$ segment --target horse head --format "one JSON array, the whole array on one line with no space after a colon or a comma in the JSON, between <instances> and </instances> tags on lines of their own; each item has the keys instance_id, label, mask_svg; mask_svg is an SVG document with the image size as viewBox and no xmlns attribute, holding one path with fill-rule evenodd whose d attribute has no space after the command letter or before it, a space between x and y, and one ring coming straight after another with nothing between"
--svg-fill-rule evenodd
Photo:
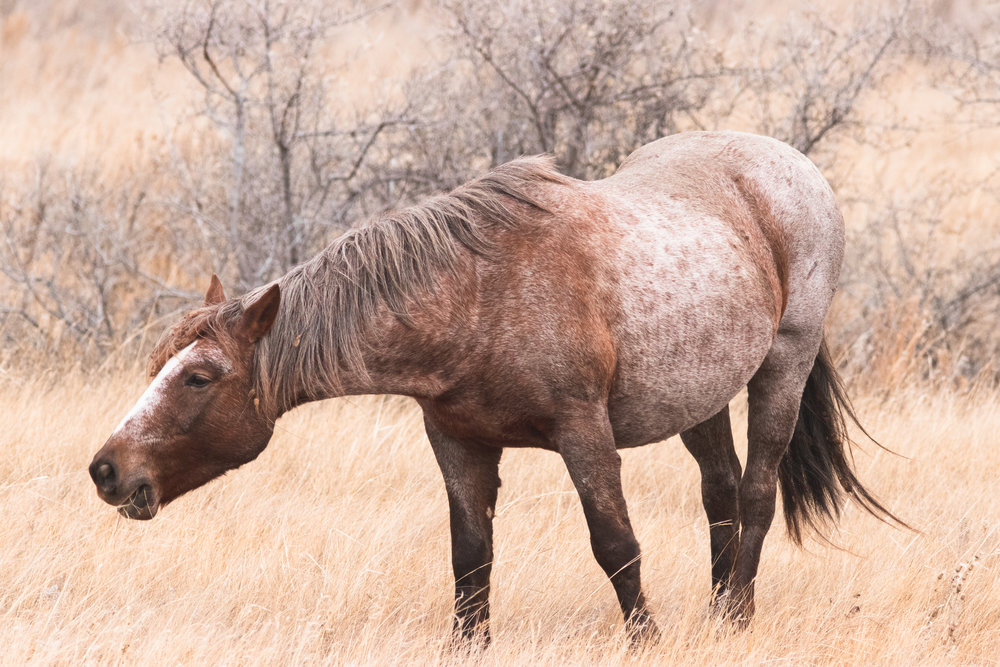
<instances>
[{"instance_id":1,"label":"horse head","mask_svg":"<svg viewBox=\"0 0 1000 667\"><path fill-rule=\"evenodd\" d=\"M160 339L149 360L151 383L95 456L89 470L100 498L116 507L123 516L135 519L152 519L160 507L187 492L257 457L267 444L273 431L273 421L259 412L253 393L253 361L255 344L268 333L277 314L280 297L278 284L254 292L249 301L227 301L218 278L214 274L203 307L188 313Z\"/></svg>"}]
</instances>

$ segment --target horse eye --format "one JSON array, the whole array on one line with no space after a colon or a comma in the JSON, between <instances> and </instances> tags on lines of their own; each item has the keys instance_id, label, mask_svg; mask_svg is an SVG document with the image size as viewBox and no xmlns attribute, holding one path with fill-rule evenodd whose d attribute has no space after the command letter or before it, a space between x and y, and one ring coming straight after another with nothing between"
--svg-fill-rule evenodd
<instances>
[{"instance_id":1,"label":"horse eye","mask_svg":"<svg viewBox=\"0 0 1000 667\"><path fill-rule=\"evenodd\" d=\"M211 382L210 378L200 374L195 373L188 377L184 385L197 388L205 387Z\"/></svg>"}]
</instances>

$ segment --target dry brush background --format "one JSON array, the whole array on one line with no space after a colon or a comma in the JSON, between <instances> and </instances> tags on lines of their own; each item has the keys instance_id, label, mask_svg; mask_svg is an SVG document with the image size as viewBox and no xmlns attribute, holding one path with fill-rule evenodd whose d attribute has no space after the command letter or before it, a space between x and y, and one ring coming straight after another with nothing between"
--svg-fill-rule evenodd
<instances>
[{"instance_id":1,"label":"dry brush background","mask_svg":"<svg viewBox=\"0 0 1000 667\"><path fill-rule=\"evenodd\" d=\"M474 0L377 5L223 0L161 3L127 11L109 0L0 0L0 508L0 658L4 663L155 662L603 663L994 662L1000 648L1000 503L996 502L999 433L1000 193L1000 12L972 1L813 6L792 2L653 3L642 0L490 3ZM734 632L708 615L708 542L695 465L676 440L624 453L625 488L643 552L646 587L666 636L664 644L629 653L611 588L591 555L581 509L557 456L528 451L505 454L497 516L493 649L471 657L449 648L451 589L445 493L414 406L398 397L343 400L308 406L282 419L272 444L257 462L181 499L148 524L129 523L98 501L85 471L89 459L142 389L141 357L166 323L197 297L212 269L238 289L270 279L375 212L454 185L517 154L550 151L576 177L601 177L637 144L682 129L725 127L773 134L807 152L834 184L849 223L849 251L828 333L866 427L903 458L868 445L856 454L861 477L921 533L893 529L847 508L839 531L798 551L777 524L764 548L756 620L747 632Z\"/></svg>"}]
</instances>

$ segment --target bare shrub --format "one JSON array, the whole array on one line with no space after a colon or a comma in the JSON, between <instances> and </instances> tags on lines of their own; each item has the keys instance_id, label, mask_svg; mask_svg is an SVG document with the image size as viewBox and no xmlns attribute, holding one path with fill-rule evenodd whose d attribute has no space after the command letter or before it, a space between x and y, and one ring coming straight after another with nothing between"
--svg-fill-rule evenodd
<instances>
[{"instance_id":1,"label":"bare shrub","mask_svg":"<svg viewBox=\"0 0 1000 667\"><path fill-rule=\"evenodd\" d=\"M514 2L498 3L485 0L446 1L442 7L450 22L447 37L455 47L450 59L430 84L437 92L424 116L438 122L428 127L447 140L448 156L459 172L506 161L523 154L555 153L564 172L582 179L607 175L633 148L678 130L684 118L695 116L711 97L716 80L723 75L719 51L694 24L685 4L639 1L575 0L559 3Z\"/></svg>"},{"instance_id":2,"label":"bare shrub","mask_svg":"<svg viewBox=\"0 0 1000 667\"><path fill-rule=\"evenodd\" d=\"M885 195L881 200L865 202L863 218L849 230L848 246L852 249L845 259L840 305L834 321L848 373L874 387L892 387L915 379L962 386L996 377L1000 342L995 331L996 313L1000 307L1000 243L994 238L982 238L980 219L956 215L950 208L955 201L967 201L971 193L953 183L919 186L912 191Z\"/></svg>"},{"instance_id":3,"label":"bare shrub","mask_svg":"<svg viewBox=\"0 0 1000 667\"><path fill-rule=\"evenodd\" d=\"M898 55L906 40L904 24L911 12L909 3L902 4L856 14L844 24L815 10L776 25L752 26L741 42L738 50L749 54L737 67L742 77L740 94L753 117L756 131L783 140L813 158L818 145L833 133L857 128L867 120L859 112L859 104L866 95L876 92L887 77L898 70L902 63Z\"/></svg>"},{"instance_id":4,"label":"bare shrub","mask_svg":"<svg viewBox=\"0 0 1000 667\"><path fill-rule=\"evenodd\" d=\"M3 334L12 349L82 343L99 356L187 293L168 285L195 285L214 269L238 291L273 278L311 255L342 231L377 212L453 186L517 155L552 152L565 172L584 179L605 176L634 148L677 130L740 127L779 137L807 153L833 182L854 220L833 338L851 374L965 380L992 372L998 348L990 331L1000 305L1000 248L975 238L976 220L955 221L953 203L995 185L995 177L972 183L965 174L943 174L937 189L916 188L907 197L837 180L860 146L906 146L923 128L891 114L892 79L915 63L932 71L936 84L957 96L981 125L995 124L1000 52L989 36L996 19L944 29L925 8L908 2L832 15L811 10L758 22L720 16L720 7L645 0L571 0L555 3L442 0L440 4L392 11L426 14L422 26L438 31L422 64L399 84L345 100L337 83L352 65L336 43L383 7L319 2L210 0L154 8L147 22L162 59L180 63L198 92L193 118L181 118L153 177L134 176L106 190L87 169L40 169L34 185L5 190L3 208Z\"/></svg>"},{"instance_id":5,"label":"bare shrub","mask_svg":"<svg viewBox=\"0 0 1000 667\"><path fill-rule=\"evenodd\" d=\"M177 164L175 170L199 174L185 179L187 202L179 212L194 215L212 237L206 241L221 245L226 251L217 270L230 272L241 289L266 281L304 260L330 240L332 231L344 231L356 215L352 210L376 172L368 164L386 130L405 124L405 114L378 108L362 117L337 117L328 84L336 72L326 57L334 31L365 16L370 10L344 7L316 1L270 0L259 4L232 0L213 0L197 5L186 4L159 10L156 42L163 58L176 58L205 93L199 112L221 131L224 151L194 157L194 163Z\"/></svg>"},{"instance_id":6,"label":"bare shrub","mask_svg":"<svg viewBox=\"0 0 1000 667\"><path fill-rule=\"evenodd\" d=\"M855 220L842 282L851 316L837 321L846 366L853 376L868 379L871 386L892 387L915 379L964 387L980 383L995 384L1000 378L1000 339L996 335L997 314L1000 310L1000 248L991 214L1000 204L996 195L1000 170L964 169L959 162L957 169L935 173L932 177L898 192L850 193L852 205L862 199L861 220ZM1000 77L1000 47L992 36L1000 25L1000 13L989 9L958 15L944 3L934 11L917 11L907 2L904 15L890 21L897 42L890 49L925 68L930 86L953 97L958 107L951 118L930 120L939 126L943 122L954 136L979 136L989 139L989 132L996 129L1000 99L995 93ZM851 141L866 135L885 145L903 145L924 130L923 126L878 128L867 122L850 132ZM892 72L883 64L881 72Z\"/></svg>"},{"instance_id":7,"label":"bare shrub","mask_svg":"<svg viewBox=\"0 0 1000 667\"><path fill-rule=\"evenodd\" d=\"M138 178L115 188L104 188L100 174L82 167L58 167L44 161L39 163L27 183L0 182L0 282L5 283L0 302L0 336L4 341L5 357L0 362L11 362L11 355L33 348L42 352L68 348L74 358L102 357L165 309L170 310L193 296L169 285L155 274L170 274L170 263L181 258L170 250L176 247L167 229L154 223L148 198L153 184Z\"/></svg>"}]
</instances>

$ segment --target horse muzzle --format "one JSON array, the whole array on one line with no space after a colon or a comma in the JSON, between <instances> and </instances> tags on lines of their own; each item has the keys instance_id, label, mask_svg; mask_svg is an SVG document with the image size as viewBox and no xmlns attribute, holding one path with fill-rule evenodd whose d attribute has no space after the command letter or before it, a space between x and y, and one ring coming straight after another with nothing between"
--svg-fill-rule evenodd
<instances>
[{"instance_id":1,"label":"horse muzzle","mask_svg":"<svg viewBox=\"0 0 1000 667\"><path fill-rule=\"evenodd\" d=\"M160 505L159 500L151 484L144 480L123 484L118 469L112 460L95 458L88 470L97 488L98 496L107 503L115 506L121 515L128 518L140 520L152 519L156 514Z\"/></svg>"}]
</instances>

